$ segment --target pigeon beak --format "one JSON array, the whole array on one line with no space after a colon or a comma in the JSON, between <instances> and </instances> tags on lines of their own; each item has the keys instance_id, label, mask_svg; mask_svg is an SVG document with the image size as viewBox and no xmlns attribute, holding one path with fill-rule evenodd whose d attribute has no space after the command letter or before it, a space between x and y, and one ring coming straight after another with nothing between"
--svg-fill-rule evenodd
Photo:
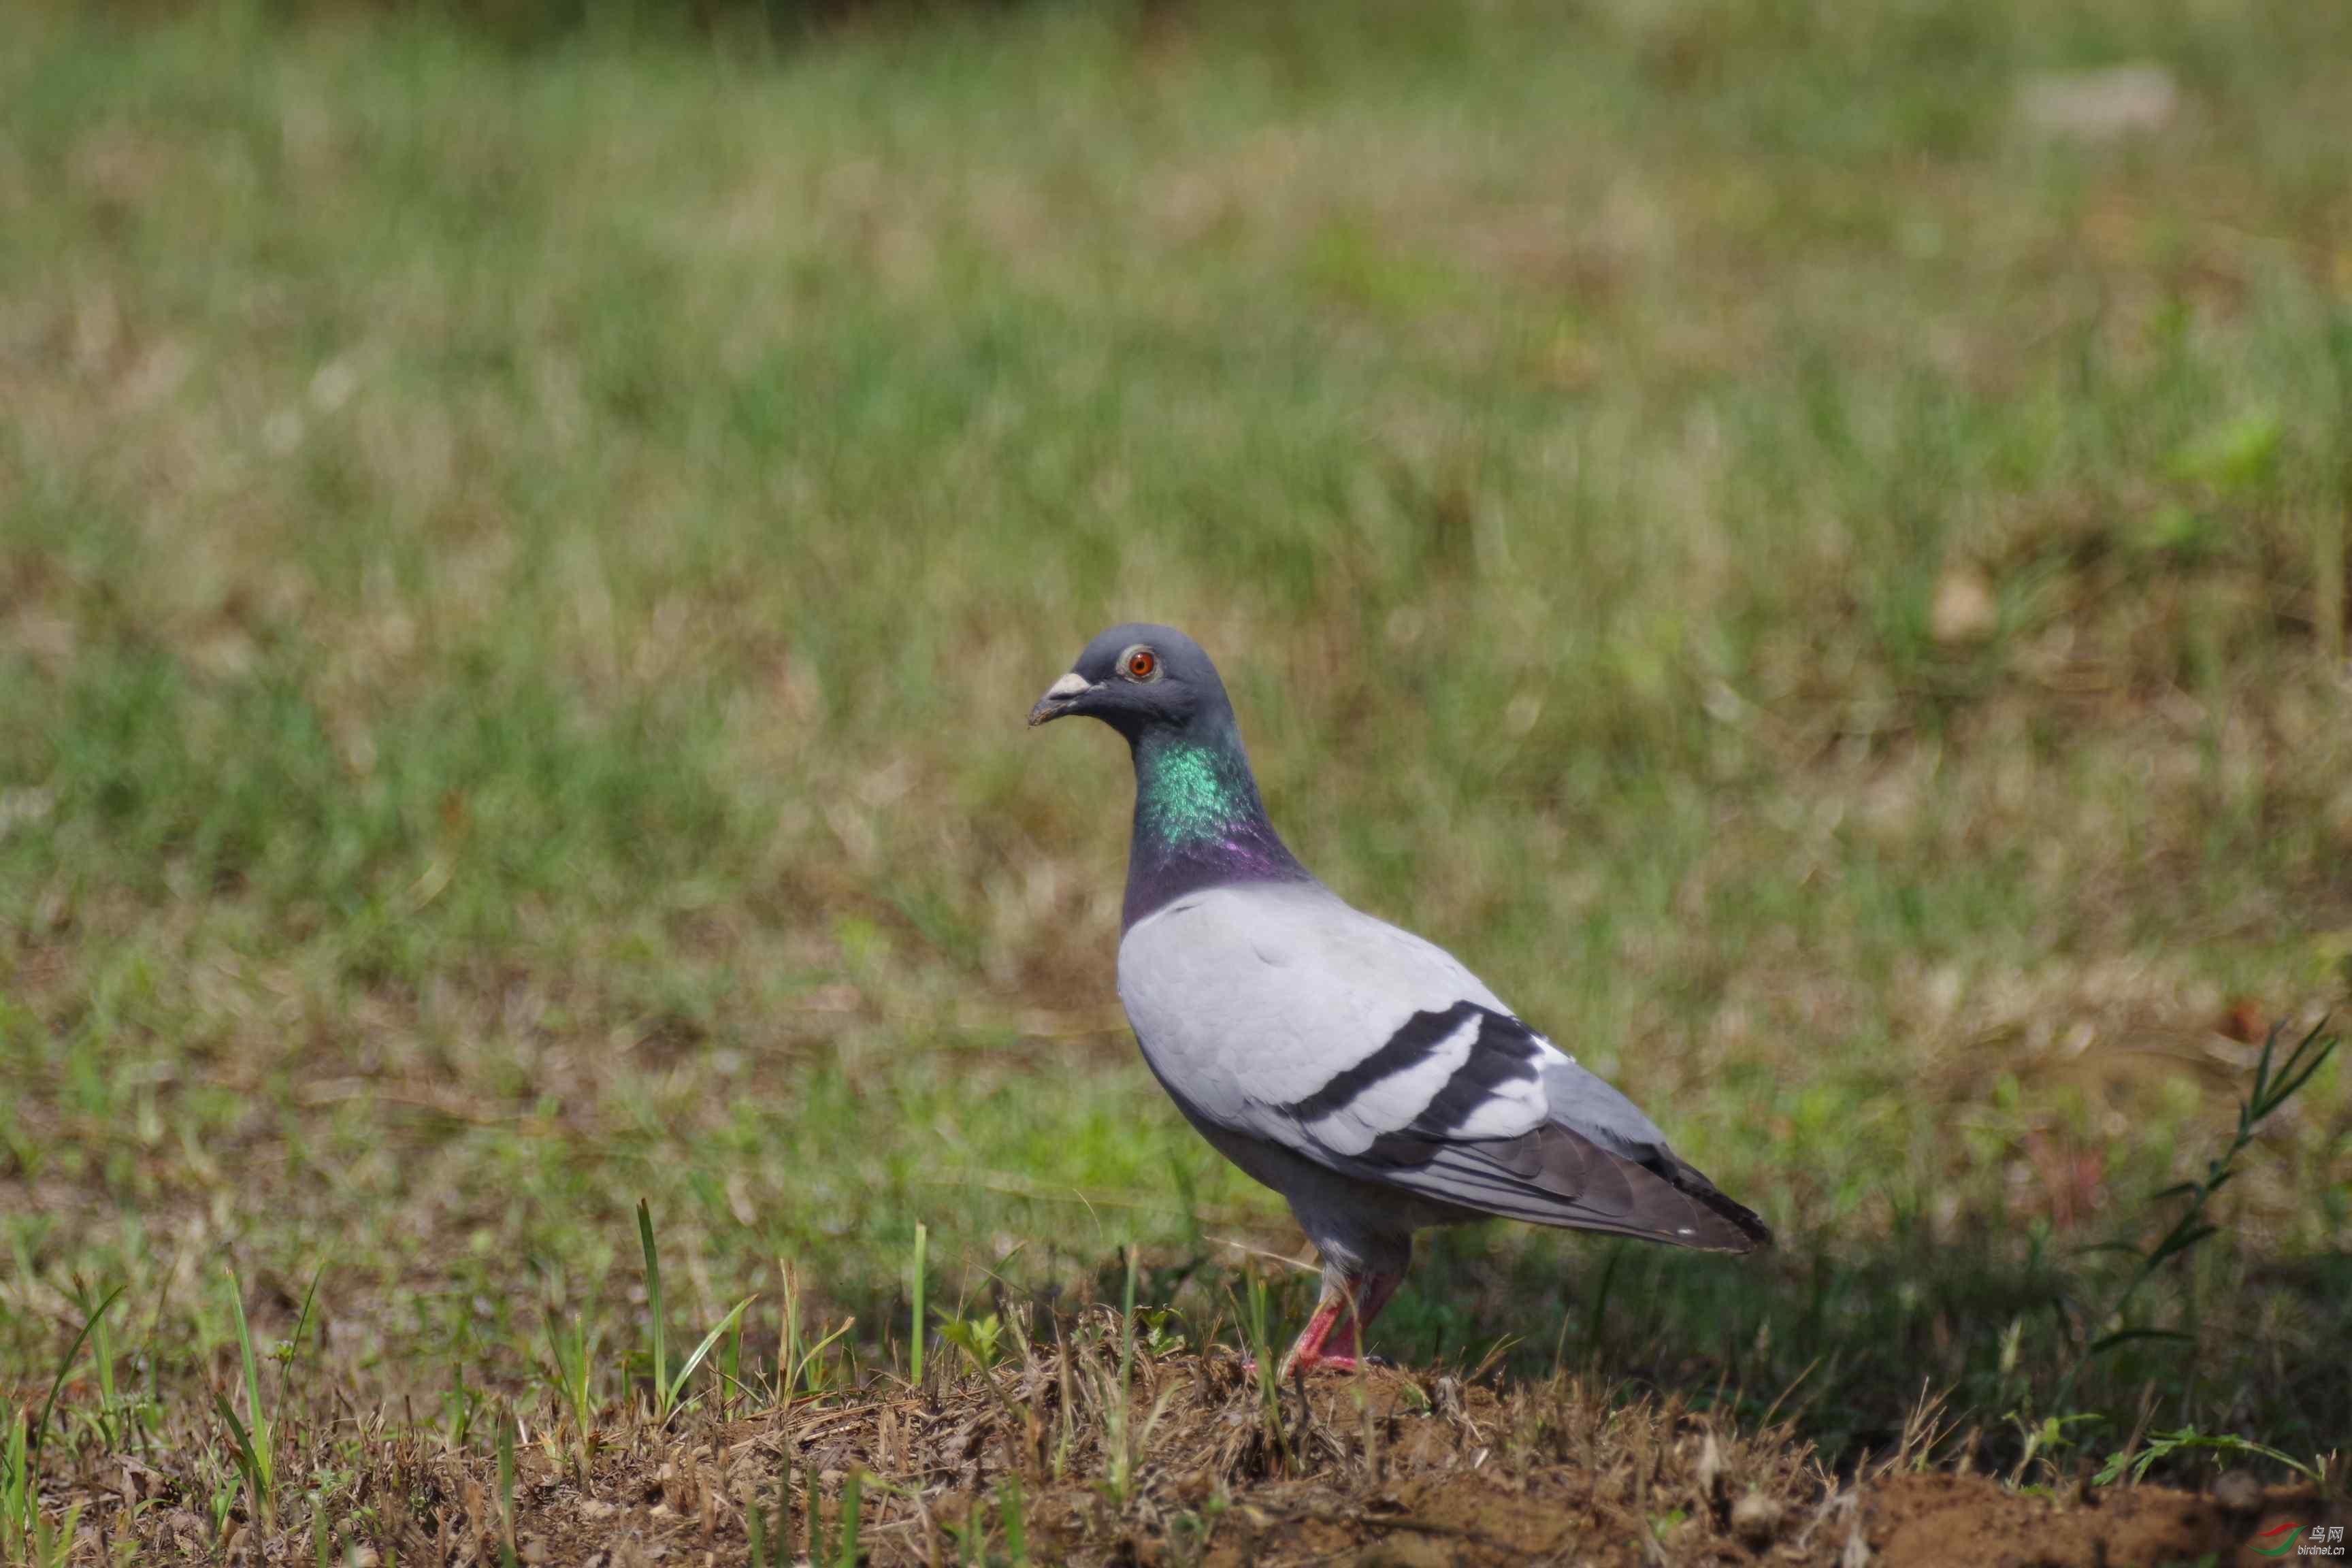
<instances>
[{"instance_id":1,"label":"pigeon beak","mask_svg":"<svg viewBox=\"0 0 2352 1568\"><path fill-rule=\"evenodd\" d=\"M1075 710L1079 699L1097 689L1074 671L1061 677L1049 687L1031 711L1027 723L1033 727L1066 715Z\"/></svg>"}]
</instances>

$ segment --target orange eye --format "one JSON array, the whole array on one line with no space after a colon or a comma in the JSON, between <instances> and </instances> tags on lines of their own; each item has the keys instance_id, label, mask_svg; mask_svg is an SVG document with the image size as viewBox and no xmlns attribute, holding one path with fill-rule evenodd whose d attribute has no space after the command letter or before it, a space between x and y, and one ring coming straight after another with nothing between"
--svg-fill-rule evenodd
<instances>
[{"instance_id":1,"label":"orange eye","mask_svg":"<svg viewBox=\"0 0 2352 1568\"><path fill-rule=\"evenodd\" d=\"M1150 648L1137 648L1129 653L1125 663L1126 673L1131 678L1139 680L1150 679L1156 672L1159 664L1156 656Z\"/></svg>"}]
</instances>

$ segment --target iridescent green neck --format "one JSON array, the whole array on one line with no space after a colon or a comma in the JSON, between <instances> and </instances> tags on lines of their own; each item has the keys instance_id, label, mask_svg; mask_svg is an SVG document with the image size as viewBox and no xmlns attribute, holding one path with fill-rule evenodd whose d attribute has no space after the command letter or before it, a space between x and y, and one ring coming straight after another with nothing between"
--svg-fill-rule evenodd
<instances>
[{"instance_id":1,"label":"iridescent green neck","mask_svg":"<svg viewBox=\"0 0 2352 1568\"><path fill-rule=\"evenodd\" d=\"M1221 841L1232 826L1263 813L1245 763L1236 769L1218 749L1180 737L1145 750L1139 748L1137 826L1158 848L1175 850Z\"/></svg>"},{"instance_id":2,"label":"iridescent green neck","mask_svg":"<svg viewBox=\"0 0 2352 1568\"><path fill-rule=\"evenodd\" d=\"M1183 893L1199 888L1252 881L1306 879L1307 874L1284 845L1268 821L1238 735L1228 720L1176 730L1148 730L1133 739L1137 796L1126 903L1126 924L1130 924Z\"/></svg>"}]
</instances>

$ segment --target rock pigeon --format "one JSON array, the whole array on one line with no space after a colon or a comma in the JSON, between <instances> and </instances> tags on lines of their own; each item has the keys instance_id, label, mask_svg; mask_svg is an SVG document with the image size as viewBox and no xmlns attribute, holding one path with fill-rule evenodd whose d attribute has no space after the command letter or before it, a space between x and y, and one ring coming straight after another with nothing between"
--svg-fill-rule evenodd
<instances>
[{"instance_id":1,"label":"rock pigeon","mask_svg":"<svg viewBox=\"0 0 2352 1568\"><path fill-rule=\"evenodd\" d=\"M1670 1150L1661 1131L1619 1091L1541 1037L1444 949L1350 907L1302 867L1268 822L1221 678L1202 647L1172 627L1130 623L1100 633L1033 708L1031 726L1077 714L1102 720L1129 742L1137 784L1117 984L1147 1064L1194 1128L1245 1173L1282 1194L1322 1259L1322 1298L1281 1369L1353 1368L1363 1353L1363 1333L1403 1277L1417 1228L1495 1215L1720 1251L1745 1252L1771 1240L1766 1226Z\"/></svg>"}]
</instances>

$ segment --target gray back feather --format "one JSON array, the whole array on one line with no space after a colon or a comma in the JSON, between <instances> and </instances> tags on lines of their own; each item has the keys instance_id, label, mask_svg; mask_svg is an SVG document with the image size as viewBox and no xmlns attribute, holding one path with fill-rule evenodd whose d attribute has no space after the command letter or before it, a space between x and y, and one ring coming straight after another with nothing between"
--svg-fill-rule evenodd
<instances>
[{"instance_id":1,"label":"gray back feather","mask_svg":"<svg viewBox=\"0 0 2352 1568\"><path fill-rule=\"evenodd\" d=\"M1130 928L1119 950L1119 990L1150 1064L1192 1119L1228 1136L1261 1141L1352 1178L1449 1208L1648 1237L1685 1246L1743 1251L1769 1238L1763 1224L1670 1152L1659 1129L1621 1093L1522 1024L1475 975L1434 944L1355 910L1318 883L1211 889L1185 895Z\"/></svg>"}]
</instances>

